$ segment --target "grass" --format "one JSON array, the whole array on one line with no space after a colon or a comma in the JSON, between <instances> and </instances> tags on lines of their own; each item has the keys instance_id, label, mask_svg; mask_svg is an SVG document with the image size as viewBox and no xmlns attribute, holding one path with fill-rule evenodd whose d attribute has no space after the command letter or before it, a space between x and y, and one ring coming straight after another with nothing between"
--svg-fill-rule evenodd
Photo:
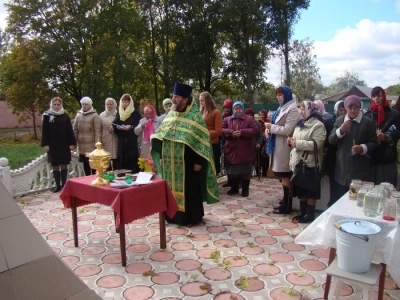
<instances>
[{"instance_id":1,"label":"grass","mask_svg":"<svg viewBox=\"0 0 400 300\"><path fill-rule=\"evenodd\" d=\"M9 137L0 139L0 157L6 157L9 161L9 165L11 170L20 168L44 153L43 149L40 145L40 142L33 139L32 133L28 133L11 138Z\"/></svg>"}]
</instances>

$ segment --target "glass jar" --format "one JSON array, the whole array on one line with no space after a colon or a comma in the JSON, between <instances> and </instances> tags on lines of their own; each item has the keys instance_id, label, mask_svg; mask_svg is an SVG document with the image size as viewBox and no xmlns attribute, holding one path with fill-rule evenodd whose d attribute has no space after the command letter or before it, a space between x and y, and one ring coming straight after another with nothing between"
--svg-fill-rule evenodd
<instances>
[{"instance_id":1,"label":"glass jar","mask_svg":"<svg viewBox=\"0 0 400 300\"><path fill-rule=\"evenodd\" d=\"M365 195L363 205L363 212L365 216L370 217L374 217L378 216L379 212L379 208L382 200L382 195L378 188L377 190L376 188L369 190Z\"/></svg>"},{"instance_id":2,"label":"glass jar","mask_svg":"<svg viewBox=\"0 0 400 300\"><path fill-rule=\"evenodd\" d=\"M357 206L362 207L363 207L364 200L365 194L371 189L365 186L361 186L357 194Z\"/></svg>"},{"instance_id":3,"label":"glass jar","mask_svg":"<svg viewBox=\"0 0 400 300\"><path fill-rule=\"evenodd\" d=\"M132 185L132 174L130 173L126 173L125 176L125 182L130 185L131 183Z\"/></svg>"},{"instance_id":4,"label":"glass jar","mask_svg":"<svg viewBox=\"0 0 400 300\"><path fill-rule=\"evenodd\" d=\"M108 179L110 182L114 180L115 179L115 175L113 171L109 171L108 174Z\"/></svg>"},{"instance_id":5,"label":"glass jar","mask_svg":"<svg viewBox=\"0 0 400 300\"><path fill-rule=\"evenodd\" d=\"M349 199L355 200L357 199L357 195L359 188L360 190L361 184L361 180L352 179L349 189Z\"/></svg>"},{"instance_id":6,"label":"glass jar","mask_svg":"<svg viewBox=\"0 0 400 300\"><path fill-rule=\"evenodd\" d=\"M386 200L383 209L382 218L389 221L393 221L396 219L397 211L397 202L395 199L391 198L390 198Z\"/></svg>"},{"instance_id":7,"label":"glass jar","mask_svg":"<svg viewBox=\"0 0 400 300\"><path fill-rule=\"evenodd\" d=\"M397 213L400 214L400 192L398 191L392 191L390 198L391 199L395 199L397 203Z\"/></svg>"}]
</instances>

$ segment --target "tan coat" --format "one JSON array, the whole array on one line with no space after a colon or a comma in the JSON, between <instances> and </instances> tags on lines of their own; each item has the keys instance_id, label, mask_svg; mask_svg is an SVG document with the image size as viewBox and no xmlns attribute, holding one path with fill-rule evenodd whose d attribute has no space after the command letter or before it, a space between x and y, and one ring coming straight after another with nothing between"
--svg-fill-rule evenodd
<instances>
[{"instance_id":1,"label":"tan coat","mask_svg":"<svg viewBox=\"0 0 400 300\"><path fill-rule=\"evenodd\" d=\"M75 118L74 122L73 127L74 134L77 142L79 153L80 154L84 155L85 153L93 151L95 148L95 143L99 140L101 133L101 122L96 110L92 108L85 115L82 111L79 111Z\"/></svg>"},{"instance_id":2,"label":"tan coat","mask_svg":"<svg viewBox=\"0 0 400 300\"><path fill-rule=\"evenodd\" d=\"M272 157L273 160L272 169L275 172L290 172L289 163L289 157L291 149L287 143L287 137L291 136L300 118L300 114L296 104L295 100L291 100L281 107L280 113L275 121L275 124L271 124L270 133L272 134L276 134L275 147Z\"/></svg>"},{"instance_id":3,"label":"tan coat","mask_svg":"<svg viewBox=\"0 0 400 300\"><path fill-rule=\"evenodd\" d=\"M311 118L301 127L296 127L293 134L293 138L296 142L296 148L293 148L290 154L290 163L289 161L290 169L293 171L296 165L297 165L305 151L309 151L309 153L305 164L309 167L315 166L314 144L313 144L312 140L316 140L318 151L319 166L321 166L322 158L322 151L323 147L326 137L326 131L323 123L315 118Z\"/></svg>"},{"instance_id":4,"label":"tan coat","mask_svg":"<svg viewBox=\"0 0 400 300\"><path fill-rule=\"evenodd\" d=\"M111 158L113 159L117 159L118 153L118 143L117 136L113 133L110 134L108 130L110 128L112 128L112 123L115 118L116 114L116 110L114 114L108 113L108 116L105 111L100 114L100 118L102 127L101 136L101 141L103 145L103 149L108 152L111 153Z\"/></svg>"},{"instance_id":5,"label":"tan coat","mask_svg":"<svg viewBox=\"0 0 400 300\"><path fill-rule=\"evenodd\" d=\"M151 146L151 142L145 143L142 142L144 128L141 126L142 122L146 120L146 118L141 118L143 119L140 119L138 126L134 128L134 131L137 136L140 137L140 156L146 158L149 156ZM158 127L158 118L160 117L156 117L153 121L154 129L156 131Z\"/></svg>"}]
</instances>

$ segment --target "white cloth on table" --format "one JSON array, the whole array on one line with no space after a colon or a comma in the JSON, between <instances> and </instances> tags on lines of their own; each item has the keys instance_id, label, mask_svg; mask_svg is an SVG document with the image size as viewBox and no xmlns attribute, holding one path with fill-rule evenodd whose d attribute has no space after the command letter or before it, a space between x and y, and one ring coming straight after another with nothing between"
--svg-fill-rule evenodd
<instances>
[{"instance_id":1,"label":"white cloth on table","mask_svg":"<svg viewBox=\"0 0 400 300\"><path fill-rule=\"evenodd\" d=\"M378 235L378 240L374 252L373 261L377 262L388 263L389 256L383 252L385 247L390 241L389 234L397 225L397 221L387 221L378 216L373 218L367 217L363 214L362 207L357 206L357 201L348 199L348 192L337 201L337 202L324 212L299 234L295 239L295 243L307 245L320 245L326 247L336 248L336 229L333 224L338 221L343 220L359 220L368 221L378 225L381 227L381 231Z\"/></svg>"},{"instance_id":2,"label":"white cloth on table","mask_svg":"<svg viewBox=\"0 0 400 300\"><path fill-rule=\"evenodd\" d=\"M396 228L392 230L388 236L388 241L384 249L384 255L387 259L387 269L390 274L392 278L396 283L398 285L400 285L400 229L400 223Z\"/></svg>"}]
</instances>

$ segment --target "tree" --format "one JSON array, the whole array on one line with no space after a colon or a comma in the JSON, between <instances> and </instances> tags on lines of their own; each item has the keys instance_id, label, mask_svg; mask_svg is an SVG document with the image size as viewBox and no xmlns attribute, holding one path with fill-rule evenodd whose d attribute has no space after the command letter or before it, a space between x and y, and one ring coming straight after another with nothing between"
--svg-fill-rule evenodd
<instances>
[{"instance_id":1,"label":"tree","mask_svg":"<svg viewBox=\"0 0 400 300\"><path fill-rule=\"evenodd\" d=\"M290 50L290 41L293 34L294 26L300 18L300 10L308 8L310 0L272 0L272 13L271 20L269 23L269 28L271 40L271 46L279 50L283 56L285 71L285 85L291 86L290 65L289 60Z\"/></svg>"},{"instance_id":2,"label":"tree","mask_svg":"<svg viewBox=\"0 0 400 300\"><path fill-rule=\"evenodd\" d=\"M33 120L34 135L36 140L38 138L37 133L36 114L48 107L49 99L56 94L49 88L48 82L42 76L45 71L45 67L40 62L41 48L40 41L34 39L29 41L25 41L12 47L10 53L2 57L1 72L3 75L3 80L1 83L1 88L5 95L7 103L12 107L13 111L19 118L20 122L30 119Z\"/></svg>"},{"instance_id":3,"label":"tree","mask_svg":"<svg viewBox=\"0 0 400 300\"><path fill-rule=\"evenodd\" d=\"M327 96L330 96L349 89L355 85L363 86L367 86L367 83L363 80L359 78L359 74L353 71L350 71L346 69L342 75L336 77L330 85L328 86L327 91Z\"/></svg>"},{"instance_id":4,"label":"tree","mask_svg":"<svg viewBox=\"0 0 400 300\"><path fill-rule=\"evenodd\" d=\"M296 40L291 43L291 51L289 54L289 59L291 83L291 88L300 100L311 99L318 93L322 91L322 87L321 78L319 74L319 68L317 67L316 56L312 54L314 47L312 42L308 38L303 40Z\"/></svg>"},{"instance_id":5,"label":"tree","mask_svg":"<svg viewBox=\"0 0 400 300\"><path fill-rule=\"evenodd\" d=\"M385 90L387 95L400 95L400 84L395 84L397 85L392 85L386 88Z\"/></svg>"}]
</instances>

